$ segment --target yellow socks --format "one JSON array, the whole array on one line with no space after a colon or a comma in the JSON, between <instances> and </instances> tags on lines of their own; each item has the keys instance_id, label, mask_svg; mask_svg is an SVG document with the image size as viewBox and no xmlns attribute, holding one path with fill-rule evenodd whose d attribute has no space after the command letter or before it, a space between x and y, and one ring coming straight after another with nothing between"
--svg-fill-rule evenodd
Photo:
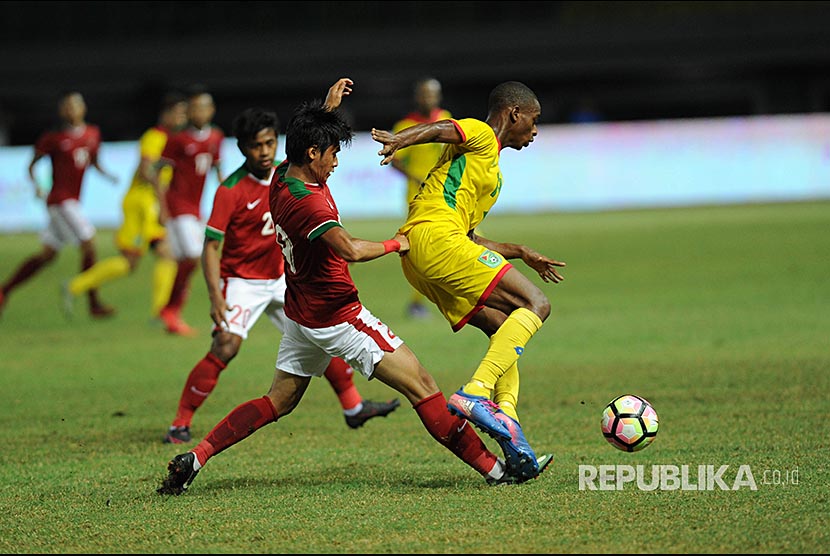
<instances>
[{"instance_id":1,"label":"yellow socks","mask_svg":"<svg viewBox=\"0 0 830 556\"><path fill-rule=\"evenodd\" d=\"M76 296L88 291L98 288L105 283L129 274L130 270L129 260L122 256L116 256L100 261L85 271L77 275L70 280L68 287L70 293Z\"/></svg>"},{"instance_id":2,"label":"yellow socks","mask_svg":"<svg viewBox=\"0 0 830 556\"><path fill-rule=\"evenodd\" d=\"M543 323L536 314L526 308L519 308L514 311L491 337L489 349L471 379L463 388L465 392L469 394L489 397L496 384L509 368L515 365L526 344L530 339L541 327Z\"/></svg>"},{"instance_id":3,"label":"yellow socks","mask_svg":"<svg viewBox=\"0 0 830 556\"><path fill-rule=\"evenodd\" d=\"M518 403L519 385L519 373L517 361L509 368L505 372L495 385L493 395L493 400L501 409L505 413L518 422L519 420L516 408Z\"/></svg>"},{"instance_id":4,"label":"yellow socks","mask_svg":"<svg viewBox=\"0 0 830 556\"><path fill-rule=\"evenodd\" d=\"M169 300L177 272L178 266L175 260L162 258L158 258L153 269L152 296L152 304L151 308L152 316L157 316L162 308L166 305Z\"/></svg>"}]
</instances>

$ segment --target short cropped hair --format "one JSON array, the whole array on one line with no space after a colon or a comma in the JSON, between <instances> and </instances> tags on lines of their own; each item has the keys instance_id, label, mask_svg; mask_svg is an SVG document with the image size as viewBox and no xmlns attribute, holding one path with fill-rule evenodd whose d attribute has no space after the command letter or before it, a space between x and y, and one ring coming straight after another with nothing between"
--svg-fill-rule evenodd
<instances>
[{"instance_id":1,"label":"short cropped hair","mask_svg":"<svg viewBox=\"0 0 830 556\"><path fill-rule=\"evenodd\" d=\"M538 103L538 99L533 91L528 87L522 83L515 81L508 81L498 85L491 91L488 103L488 112L495 112L503 108L516 106L523 107L531 106Z\"/></svg>"},{"instance_id":2,"label":"short cropped hair","mask_svg":"<svg viewBox=\"0 0 830 556\"><path fill-rule=\"evenodd\" d=\"M238 143L244 143L255 138L258 133L265 129L273 129L277 134L279 124L278 117L274 112L261 108L256 107L246 109L235 118L232 125L233 136L237 139Z\"/></svg>"},{"instance_id":3,"label":"short cropped hair","mask_svg":"<svg viewBox=\"0 0 830 556\"><path fill-rule=\"evenodd\" d=\"M212 95L208 89L204 84L197 83L189 85L185 91L185 95L188 100L203 95Z\"/></svg>"},{"instance_id":4,"label":"short cropped hair","mask_svg":"<svg viewBox=\"0 0 830 556\"><path fill-rule=\"evenodd\" d=\"M79 89L73 88L68 88L60 91L58 95L57 99L59 103L63 102L66 99L71 96L78 95L83 96Z\"/></svg>"},{"instance_id":5,"label":"short cropped hair","mask_svg":"<svg viewBox=\"0 0 830 556\"><path fill-rule=\"evenodd\" d=\"M163 113L173 108L177 105L187 101L186 96L182 92L178 91L168 91L163 97L161 101L160 109Z\"/></svg>"},{"instance_id":6,"label":"short cropped hair","mask_svg":"<svg viewBox=\"0 0 830 556\"><path fill-rule=\"evenodd\" d=\"M351 127L337 110L329 111L325 109L322 101L316 100L303 103L296 109L289 122L286 132L286 157L289 163L300 165L306 164L309 160L307 154L308 149L315 146L322 152L335 145L350 145L353 134Z\"/></svg>"}]
</instances>

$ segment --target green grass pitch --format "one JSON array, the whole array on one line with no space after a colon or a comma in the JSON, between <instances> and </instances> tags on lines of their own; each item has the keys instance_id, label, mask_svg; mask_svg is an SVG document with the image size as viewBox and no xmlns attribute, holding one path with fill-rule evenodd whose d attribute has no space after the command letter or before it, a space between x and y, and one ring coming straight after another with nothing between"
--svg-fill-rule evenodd
<instances>
[{"instance_id":1,"label":"green grass pitch","mask_svg":"<svg viewBox=\"0 0 830 556\"><path fill-rule=\"evenodd\" d=\"M59 285L79 268L78 250L65 249L58 261L12 294L0 319L0 547L6 553L478 553L625 552L795 553L828 551L830 427L830 202L569 214L490 215L480 232L487 238L526 244L567 264L562 285L544 284L519 261L517 267L541 286L552 301L552 314L522 355L520 413L526 435L538 452L554 451L557 459L541 477L523 485L494 488L430 438L408 404L358 430L347 429L334 393L323 379L314 381L297 411L210 460L185 496L165 498L156 494L169 458L183 449L161 443L189 370L209 350L209 307L201 273L194 274L191 296L183 317L201 333L195 338L174 337L149 324L150 256L132 276L105 286L101 296L119 310L109 321L91 321L80 298L74 320L67 321L60 309ZM431 321L410 321L403 311L410 293L395 255L350 267L364 303L410 345L448 395L471 375L487 346L485 335L471 328L454 334L434 309ZM198 440L236 405L267 393L280 335L267 319L261 319L195 418L192 431ZM643 396L653 404L661 421L657 439L647 449L631 454L615 450L602 437L599 418L606 403L624 392ZM39 247L36 234L0 235L0 280ZM669 472L690 470L683 486L669 478L652 490L620 480L630 470ZM399 221L344 221L351 235L377 241L391 237ZM398 395L381 383L355 378L364 397L385 399ZM110 230L98 233L99 259L115 253ZM579 483L584 469L602 470L592 483Z\"/></svg>"}]
</instances>

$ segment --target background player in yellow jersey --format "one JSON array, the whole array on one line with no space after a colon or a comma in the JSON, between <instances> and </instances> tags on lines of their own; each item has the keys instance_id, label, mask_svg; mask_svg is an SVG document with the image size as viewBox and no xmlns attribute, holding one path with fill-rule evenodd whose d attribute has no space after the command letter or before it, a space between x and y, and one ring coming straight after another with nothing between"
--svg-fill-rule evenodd
<instances>
[{"instance_id":1,"label":"background player in yellow jersey","mask_svg":"<svg viewBox=\"0 0 830 556\"><path fill-rule=\"evenodd\" d=\"M407 220L399 230L410 242L410 251L401 258L403 271L408 281L437 306L456 332L469 322L490 337L489 349L471 379L449 398L448 406L451 412L464 417L496 439L503 449L510 473L525 479L537 476L550 461L548 457L537 459L521 429L517 409L519 386L518 360L530 338L538 331L550 313L550 302L540 289L506 260L520 258L546 282L559 283L563 278L556 269L566 264L540 254L527 246L493 241L477 235L474 230L496 202L503 183L499 165L500 150L507 147L519 150L531 143L538 131L537 122L542 110L536 95L521 82L507 82L496 86L490 94L486 122L471 118L414 125L395 134L373 129L372 138L383 144L381 164L389 164L397 150L415 144L436 142L448 145L410 205Z\"/></svg>"},{"instance_id":2,"label":"background player in yellow jersey","mask_svg":"<svg viewBox=\"0 0 830 556\"><path fill-rule=\"evenodd\" d=\"M425 143L412 145L396 151L391 161L391 166L405 176L407 181L406 202L407 207L418 192L421 184L440 156L445 145L438 143ZM392 133L396 133L417 124L434 122L451 118L451 113L439 106L442 100L442 85L436 78L427 77L416 81L414 89L414 101L415 109L393 125ZM408 314L415 318L429 317L424 296L414 288L408 310Z\"/></svg>"},{"instance_id":3,"label":"background player in yellow jersey","mask_svg":"<svg viewBox=\"0 0 830 556\"><path fill-rule=\"evenodd\" d=\"M159 160L169 134L180 129L186 124L187 99L182 93L171 92L164 96L157 124L146 131L139 140L140 162L122 202L123 218L122 224L115 236L115 242L121 254L101 261L68 281L64 286L65 308L71 313L74 297L86 291L93 290L108 282L124 276L134 271L143 255L151 248L158 255L153 273L151 314L155 318L169 298L177 268L165 240L165 229L159 222L159 200L150 179L154 164ZM160 173L160 182L166 186L172 174L172 168L167 167Z\"/></svg>"}]
</instances>

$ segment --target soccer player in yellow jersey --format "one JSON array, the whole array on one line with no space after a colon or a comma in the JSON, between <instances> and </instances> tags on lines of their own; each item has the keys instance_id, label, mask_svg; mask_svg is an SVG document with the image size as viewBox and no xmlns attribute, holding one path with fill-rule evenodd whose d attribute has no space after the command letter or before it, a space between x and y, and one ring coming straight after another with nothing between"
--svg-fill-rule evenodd
<instances>
[{"instance_id":1,"label":"soccer player in yellow jersey","mask_svg":"<svg viewBox=\"0 0 830 556\"><path fill-rule=\"evenodd\" d=\"M490 94L486 122L475 119L451 119L416 125L396 133L372 129L372 137L384 146L378 153L382 158L381 164L389 164L397 150L416 144L435 142L447 144L442 155L410 204L408 216L400 231L410 242L410 251L401 258L403 271L408 281L436 305L456 332L469 322L490 337L489 348L470 380L449 398L448 406L451 412L464 417L496 439L503 450L511 474L527 479L537 476L550 461L550 457L537 458L523 434L517 411L519 385L518 360L530 338L538 331L550 313L550 302L541 290L507 260L520 258L546 282L559 283L563 278L556 269L566 264L543 255L524 245L501 243L478 236L474 231L496 202L503 183L499 165L500 150L507 147L519 150L531 143L538 131L537 122L542 110L536 95L522 83L511 81L496 86Z\"/></svg>"},{"instance_id":2,"label":"soccer player in yellow jersey","mask_svg":"<svg viewBox=\"0 0 830 556\"><path fill-rule=\"evenodd\" d=\"M164 239L166 230L159 222L159 202L153 186L149 180L151 168L159 159L167 141L168 134L183 127L186 122L187 99L180 93L169 93L163 100L158 123L143 134L139 142L141 159L130 186L122 201L123 217L122 224L115 236L115 242L121 254L101 261L73 278L64 286L66 311L71 312L74 297L132 272L150 247L157 255L153 276L151 313L155 318L169 298L177 268ZM168 184L173 168L165 168L160 177L162 184Z\"/></svg>"},{"instance_id":3,"label":"soccer player in yellow jersey","mask_svg":"<svg viewBox=\"0 0 830 556\"><path fill-rule=\"evenodd\" d=\"M440 143L424 143L410 146L396 151L390 165L407 179L406 199L407 207L417 193L421 184L440 156L445 146ZM396 122L392 129L393 134L415 125L422 123L430 123L451 118L451 113L440 107L442 96L442 85L436 78L428 77L416 82L414 90L415 110ZM424 296L414 288L408 308L408 314L415 318L424 318L429 316Z\"/></svg>"}]
</instances>

